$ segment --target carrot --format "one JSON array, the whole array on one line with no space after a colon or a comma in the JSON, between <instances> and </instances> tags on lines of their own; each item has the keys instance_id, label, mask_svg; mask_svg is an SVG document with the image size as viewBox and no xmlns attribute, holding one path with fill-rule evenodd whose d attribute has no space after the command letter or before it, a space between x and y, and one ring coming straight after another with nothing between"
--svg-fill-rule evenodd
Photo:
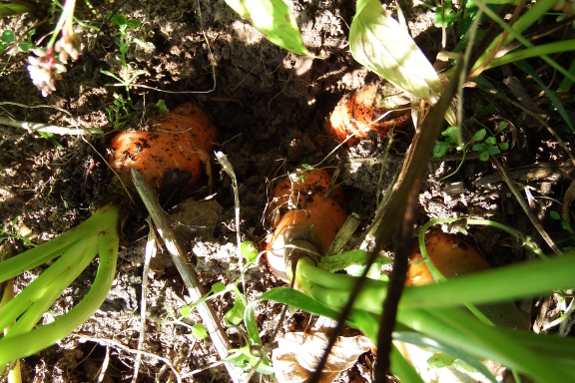
<instances>
[{"instance_id":1,"label":"carrot","mask_svg":"<svg viewBox=\"0 0 575 383\"><path fill-rule=\"evenodd\" d=\"M444 233L439 230L432 230L426 234L425 239L426 250L431 261L444 277L448 278L489 269L490 266L475 248L466 242L454 235ZM411 263L409 267L406 285L422 285L434 282L433 276L427 267L424 262L414 263L421 260L422 256L418 245L414 245L414 252L410 257Z\"/></svg>"},{"instance_id":2,"label":"carrot","mask_svg":"<svg viewBox=\"0 0 575 383\"><path fill-rule=\"evenodd\" d=\"M268 265L274 274L279 278L287 281L285 258L290 245L308 249L321 255L325 254L346 218L347 214L342 205L343 201L343 194L340 188L329 190L331 176L324 170L317 171L312 170L300 173L300 177L293 179L286 178L275 187L272 193L273 199L271 203L273 212L268 218L275 229L267 242L266 250L266 258ZM323 198L327 191L327 198Z\"/></svg>"},{"instance_id":3,"label":"carrot","mask_svg":"<svg viewBox=\"0 0 575 383\"><path fill-rule=\"evenodd\" d=\"M122 131L112 139L107 161L125 183L131 183L130 168L134 167L141 172L147 182L155 188L160 189L164 186L164 178L168 172L177 172L185 177L190 185L198 180L202 172L203 163L211 183L211 171L208 154L213 148L213 144L216 140L216 129L206 112L190 102L174 108L166 117L157 117L152 123L155 129L148 131Z\"/></svg>"},{"instance_id":4,"label":"carrot","mask_svg":"<svg viewBox=\"0 0 575 383\"><path fill-rule=\"evenodd\" d=\"M335 136L341 142L351 135L356 139L366 138L370 130L376 130L381 136L385 136L389 129L393 128L397 131L403 129L410 120L410 111L406 110L394 112L389 111L404 105L406 100L392 95L393 91L389 85L369 84L350 94L345 95L339 102L330 116L324 123L324 128L328 134ZM350 143L355 139L349 138L347 142Z\"/></svg>"},{"instance_id":5,"label":"carrot","mask_svg":"<svg viewBox=\"0 0 575 383\"><path fill-rule=\"evenodd\" d=\"M439 230L430 230L425 237L426 250L432 263L444 277L448 279L476 272L488 270L490 266L487 262L473 246L454 235L444 233ZM500 302L502 303L484 304L477 308L496 325L513 328L529 329L529 325L525 319L520 313L513 302ZM409 286L418 286L435 282L432 275L424 262L414 263L421 260L422 256L418 245L414 245L414 251L410 258L411 262L405 284Z\"/></svg>"}]
</instances>

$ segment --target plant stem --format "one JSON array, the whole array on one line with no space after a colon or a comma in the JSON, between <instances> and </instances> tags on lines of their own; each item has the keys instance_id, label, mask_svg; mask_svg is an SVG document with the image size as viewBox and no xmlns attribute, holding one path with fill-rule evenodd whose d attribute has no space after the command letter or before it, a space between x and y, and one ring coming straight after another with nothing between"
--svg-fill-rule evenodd
<instances>
[{"instance_id":1,"label":"plant stem","mask_svg":"<svg viewBox=\"0 0 575 383\"><path fill-rule=\"evenodd\" d=\"M15 324L5 337L8 338L31 330L42 316L50 307L62 293L92 261L96 254L97 245L99 240L98 236L93 236L78 242L70 247L65 254L60 258L68 261L65 268L58 274L50 270L56 263L51 266L44 272L30 285L25 289L30 291L41 290L41 295L33 302L24 300L24 302L31 304L24 314L17 320ZM38 284L37 282L44 274L48 274L51 279L49 283L43 280ZM19 297L23 294L19 294L15 299L26 299ZM12 316L12 312L7 313Z\"/></svg>"},{"instance_id":2,"label":"plant stem","mask_svg":"<svg viewBox=\"0 0 575 383\"><path fill-rule=\"evenodd\" d=\"M98 244L98 250L100 262L97 274L91 289L82 300L67 313L58 318L54 322L37 328L26 333L7 338L0 339L0 366L7 364L11 361L28 356L48 347L69 334L92 316L105 300L115 275L119 243L119 225L114 225L106 230L99 230L100 240ZM119 213L119 208L115 207L117 222L120 222Z\"/></svg>"},{"instance_id":3,"label":"plant stem","mask_svg":"<svg viewBox=\"0 0 575 383\"><path fill-rule=\"evenodd\" d=\"M119 207L111 203L99 209L89 218L76 227L47 242L0 263L0 282L1 282L21 274L26 271L45 263L63 253L69 246L80 238L85 238L99 231L103 228L112 227L117 227L120 220L118 211Z\"/></svg>"}]
</instances>

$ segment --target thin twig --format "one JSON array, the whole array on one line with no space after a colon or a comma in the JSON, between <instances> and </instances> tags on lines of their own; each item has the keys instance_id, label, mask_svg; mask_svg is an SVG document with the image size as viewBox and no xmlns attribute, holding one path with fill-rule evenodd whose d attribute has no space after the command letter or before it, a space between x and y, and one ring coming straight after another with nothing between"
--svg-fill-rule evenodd
<instances>
[{"instance_id":1,"label":"thin twig","mask_svg":"<svg viewBox=\"0 0 575 383\"><path fill-rule=\"evenodd\" d=\"M172 363L168 359L152 353L141 351L135 350L128 347L124 345L117 341L111 339L99 338L92 337L82 334L73 334L77 337L87 341L95 342L101 345L105 346L110 345L129 353L133 354L139 352L143 355L160 360L168 366L173 372L177 379L178 383L182 383L181 377L179 373Z\"/></svg>"},{"instance_id":2,"label":"thin twig","mask_svg":"<svg viewBox=\"0 0 575 383\"><path fill-rule=\"evenodd\" d=\"M397 309L402 293L408 269L408 258L412 248L411 244L414 224L416 221L419 191L421 187L421 180L418 182L414 183L408 197L406 207L403 216L399 240L396 245L396 249L392 271L389 277L389 283L386 297L383 303L383 313L379 325L377 344L378 345L377 362L375 366L375 382L383 382L387 381L386 374L390 367L390 356L392 348L392 333L394 329L397 315Z\"/></svg>"},{"instance_id":3,"label":"thin twig","mask_svg":"<svg viewBox=\"0 0 575 383\"><path fill-rule=\"evenodd\" d=\"M513 180L509 176L500 161L494 156L489 156L492 163L500 173L510 190L524 211L535 228L539 233L554 253L560 256L563 254L553 241L549 235L544 229L538 220L531 211L529 207L521 195Z\"/></svg>"},{"instance_id":4,"label":"thin twig","mask_svg":"<svg viewBox=\"0 0 575 383\"><path fill-rule=\"evenodd\" d=\"M236 242L238 263L241 273L242 283L242 287L245 291L244 271L243 258L241 251L240 208L239 188L238 185L237 178L232 165L225 154L219 151L215 151L214 153L218 162L222 167L222 169L230 178L232 182L232 187L234 198L235 217L236 235Z\"/></svg>"},{"instance_id":5,"label":"thin twig","mask_svg":"<svg viewBox=\"0 0 575 383\"><path fill-rule=\"evenodd\" d=\"M73 128L47 124L23 121L14 120L0 116L0 124L25 130L31 133L37 132L40 133L45 133L63 135L72 135L74 136L96 134L104 134L101 128L87 128L75 127Z\"/></svg>"},{"instance_id":6,"label":"thin twig","mask_svg":"<svg viewBox=\"0 0 575 383\"><path fill-rule=\"evenodd\" d=\"M107 369L109 365L110 357L110 349L109 345L106 345L106 352L102 366L98 375L97 383L101 383L104 380Z\"/></svg>"},{"instance_id":7,"label":"thin twig","mask_svg":"<svg viewBox=\"0 0 575 383\"><path fill-rule=\"evenodd\" d=\"M146 207L150 215L160 237L164 242L166 248L172 257L172 259L186 287L191 298L192 302L196 302L204 296L205 292L198 280L195 272L185 257L185 255L168 221L155 193L138 170L131 168L131 172L134 184ZM205 301L197 305L198 311L216 349L221 359L225 358L228 354L229 342L228 338L214 312L208 302ZM224 364L233 382L237 382L238 377L233 365L229 363Z\"/></svg>"},{"instance_id":8,"label":"thin twig","mask_svg":"<svg viewBox=\"0 0 575 383\"><path fill-rule=\"evenodd\" d=\"M155 257L157 251L156 244L156 239L154 233L153 225L149 217L146 219L150 229L148 236L146 247L142 277L142 286L141 284L142 297L140 307L140 331L137 349L138 351L134 365L134 374L132 379L132 383L136 383L138 375L141 359L141 351L145 336L146 324L147 290L149 267L150 269L151 258Z\"/></svg>"}]
</instances>

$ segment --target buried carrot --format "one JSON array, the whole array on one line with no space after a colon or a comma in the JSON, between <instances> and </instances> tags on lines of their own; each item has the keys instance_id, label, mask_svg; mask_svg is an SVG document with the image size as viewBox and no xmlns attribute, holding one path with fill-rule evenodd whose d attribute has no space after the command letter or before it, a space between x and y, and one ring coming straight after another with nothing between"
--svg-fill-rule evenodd
<instances>
[{"instance_id":1,"label":"buried carrot","mask_svg":"<svg viewBox=\"0 0 575 383\"><path fill-rule=\"evenodd\" d=\"M329 189L331 177L326 170L306 170L297 174L297 177L286 178L275 187L272 193L273 199L271 203L272 211L269 219L275 229L267 242L266 250L266 259L269 267L278 278L287 281L287 270L286 265L296 260L298 256L309 255L324 255L346 219L347 213L342 206L343 194L340 188Z\"/></svg>"},{"instance_id":2,"label":"buried carrot","mask_svg":"<svg viewBox=\"0 0 575 383\"><path fill-rule=\"evenodd\" d=\"M216 129L206 112L190 102L179 106L170 112L165 118L161 117L156 118L153 122L155 129L148 131L122 131L112 139L110 150L107 156L107 161L125 183L131 183L130 167L140 171L148 183L157 190L165 186L166 177L175 176L178 181L186 181L190 185L198 180L202 172L202 163L211 182L211 171L208 154L213 148L213 144L216 140Z\"/></svg>"},{"instance_id":3,"label":"buried carrot","mask_svg":"<svg viewBox=\"0 0 575 383\"><path fill-rule=\"evenodd\" d=\"M490 265L472 245L454 235L444 233L437 229L431 229L425 236L425 247L430 261L441 275L448 279L490 269ZM514 303L510 302L480 305L478 309L494 324L506 327L527 329L529 326L526 320L520 313ZM406 286L419 286L434 283L434 277L424 261L419 246L414 245L414 251L410 258L410 263L406 280Z\"/></svg>"},{"instance_id":4,"label":"buried carrot","mask_svg":"<svg viewBox=\"0 0 575 383\"><path fill-rule=\"evenodd\" d=\"M385 136L390 129L400 130L404 128L410 120L410 110L392 111L397 108L409 106L409 100L399 94L396 88L389 85L369 84L350 94L345 95L339 102L330 116L324 123L324 128L326 132L341 141L346 140L350 143L355 139L366 138L371 130L377 131L381 136Z\"/></svg>"}]
</instances>

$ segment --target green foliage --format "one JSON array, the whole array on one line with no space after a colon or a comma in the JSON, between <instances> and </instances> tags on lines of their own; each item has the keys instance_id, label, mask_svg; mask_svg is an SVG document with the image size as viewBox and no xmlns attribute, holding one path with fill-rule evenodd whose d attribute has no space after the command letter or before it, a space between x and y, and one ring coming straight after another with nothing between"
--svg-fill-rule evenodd
<instances>
[{"instance_id":1,"label":"green foliage","mask_svg":"<svg viewBox=\"0 0 575 383\"><path fill-rule=\"evenodd\" d=\"M0 54L1 54L6 50L9 45L15 41L14 33L10 30L4 30L0 36Z\"/></svg>"},{"instance_id":2,"label":"green foliage","mask_svg":"<svg viewBox=\"0 0 575 383\"><path fill-rule=\"evenodd\" d=\"M29 285L0 309L0 332L12 325L0 342L0 372L10 362L33 354L48 347L69 334L88 319L101 306L107 295L115 275L119 243L119 231L123 222L119 205L109 204L98 210L88 219L75 228L51 240L0 263L0 283L52 260L58 258ZM39 320L62 293L92 261L98 253L100 259L97 275L89 291L82 300L66 313L51 323L36 327Z\"/></svg>"},{"instance_id":3,"label":"green foliage","mask_svg":"<svg viewBox=\"0 0 575 383\"><path fill-rule=\"evenodd\" d=\"M129 35L129 30L134 29L141 28L141 23L136 20L127 20L123 14L115 14L109 19L112 24L117 25L119 32L116 34L120 36L120 38L116 43L119 49L120 55L116 56L122 67L119 75L116 75L110 71L100 70L101 73L113 78L125 86L127 100L125 102L127 105L133 108L130 92L130 85L140 76L149 73L145 70L137 70L130 74L126 59L126 54L132 44L137 44L143 47L145 49L150 47L138 38L131 38ZM120 101L122 105L120 106L124 107L124 101L120 100L115 93L115 110L120 109L116 102L116 101ZM127 118L127 113L122 116ZM115 126L119 126L117 124L113 122Z\"/></svg>"},{"instance_id":4,"label":"green foliage","mask_svg":"<svg viewBox=\"0 0 575 383\"><path fill-rule=\"evenodd\" d=\"M196 323L196 324L190 327L192 334L195 338L199 340L206 339L208 336L207 330L205 326L201 323Z\"/></svg>"},{"instance_id":5,"label":"green foliage","mask_svg":"<svg viewBox=\"0 0 575 383\"><path fill-rule=\"evenodd\" d=\"M377 0L358 0L356 9L356 13L350 28L349 42L351 52L355 60L404 91L416 97L426 100L434 100L441 92L441 85L438 77L433 67L406 31L382 6Z\"/></svg>"},{"instance_id":6,"label":"green foliage","mask_svg":"<svg viewBox=\"0 0 575 383\"><path fill-rule=\"evenodd\" d=\"M243 321L243 317L246 307L241 298L239 294L236 294L235 302L233 307L224 315L225 322L229 325L239 325Z\"/></svg>"},{"instance_id":7,"label":"green foliage","mask_svg":"<svg viewBox=\"0 0 575 383\"><path fill-rule=\"evenodd\" d=\"M257 261L256 260L258 255L258 252L252 242L248 241L243 241L240 246L240 250L242 254L245 258L247 260L248 264L252 264Z\"/></svg>"},{"instance_id":8,"label":"green foliage","mask_svg":"<svg viewBox=\"0 0 575 383\"><path fill-rule=\"evenodd\" d=\"M121 94L114 92L113 94L114 100L112 106L106 107L105 108L108 118L114 129L114 130L118 130L125 126L131 114L128 110L128 105ZM118 79L115 75L107 71L101 70L101 72L110 76L111 77Z\"/></svg>"},{"instance_id":9,"label":"green foliage","mask_svg":"<svg viewBox=\"0 0 575 383\"><path fill-rule=\"evenodd\" d=\"M310 53L304 45L299 28L290 10L282 0L225 0L227 4L241 16L247 20L267 38L272 43L296 54L303 55L310 55Z\"/></svg>"},{"instance_id":10,"label":"green foliage","mask_svg":"<svg viewBox=\"0 0 575 383\"><path fill-rule=\"evenodd\" d=\"M229 362L234 365L241 368L243 371L247 372L255 367L256 371L264 375L270 375L274 373L273 369L271 368L267 359L262 360L263 354L260 347L247 345L240 348L228 350L230 353L228 357L224 358L223 361Z\"/></svg>"},{"instance_id":11,"label":"green foliage","mask_svg":"<svg viewBox=\"0 0 575 383\"><path fill-rule=\"evenodd\" d=\"M157 109L158 107L158 113L163 116L165 117L168 115L169 111L169 110L166 105L164 100L162 99L160 99L156 104Z\"/></svg>"},{"instance_id":12,"label":"green foliage","mask_svg":"<svg viewBox=\"0 0 575 383\"><path fill-rule=\"evenodd\" d=\"M35 12L36 8L32 5L22 0L14 1L8 0L0 3L0 17L4 17L15 16L25 13L31 12Z\"/></svg>"},{"instance_id":13,"label":"green foliage","mask_svg":"<svg viewBox=\"0 0 575 383\"><path fill-rule=\"evenodd\" d=\"M550 210L550 217L554 220L559 222L562 228L569 237L565 240L560 242L565 243L565 241L567 245L563 244L562 250L567 251L571 251L575 246L575 234L570 223L562 218L560 213L555 210Z\"/></svg>"},{"instance_id":14,"label":"green foliage","mask_svg":"<svg viewBox=\"0 0 575 383\"><path fill-rule=\"evenodd\" d=\"M479 159L484 162L489 160L489 156L500 154L502 150L508 150L509 142L498 142L495 134L489 133L489 137L487 128L483 128L476 132L471 140L463 144L459 144L459 132L457 127L451 126L442 132L443 141L437 141L433 149L433 157L438 158L445 156L450 149L455 149L462 152L462 159L456 169L448 175L442 178L442 180L450 177L458 172L465 159L466 149L470 144L475 143L472 147L472 151L480 152ZM507 122L501 121L496 132L500 133L506 129L509 125Z\"/></svg>"},{"instance_id":15,"label":"green foliage","mask_svg":"<svg viewBox=\"0 0 575 383\"><path fill-rule=\"evenodd\" d=\"M497 137L493 134L487 135L488 132L486 128L483 128L476 132L471 140L476 143L473 145L472 150L480 153L479 158L480 160L485 162L489 160L489 155L496 155L501 153L501 150L507 150L509 145L508 142L497 142ZM506 129L509 125L507 122L501 121L498 128L498 133L499 133Z\"/></svg>"},{"instance_id":16,"label":"green foliage","mask_svg":"<svg viewBox=\"0 0 575 383\"><path fill-rule=\"evenodd\" d=\"M430 368L434 369L435 368L439 368L451 366L455 361L455 358L451 356L439 353L436 353L428 359L427 362Z\"/></svg>"},{"instance_id":17,"label":"green foliage","mask_svg":"<svg viewBox=\"0 0 575 383\"><path fill-rule=\"evenodd\" d=\"M449 149L454 149L461 150L463 147L458 144L458 127L454 126L451 126L442 132L442 136L445 137L443 141L437 141L434 147L433 152L433 157L437 158L441 158L446 154Z\"/></svg>"}]
</instances>

